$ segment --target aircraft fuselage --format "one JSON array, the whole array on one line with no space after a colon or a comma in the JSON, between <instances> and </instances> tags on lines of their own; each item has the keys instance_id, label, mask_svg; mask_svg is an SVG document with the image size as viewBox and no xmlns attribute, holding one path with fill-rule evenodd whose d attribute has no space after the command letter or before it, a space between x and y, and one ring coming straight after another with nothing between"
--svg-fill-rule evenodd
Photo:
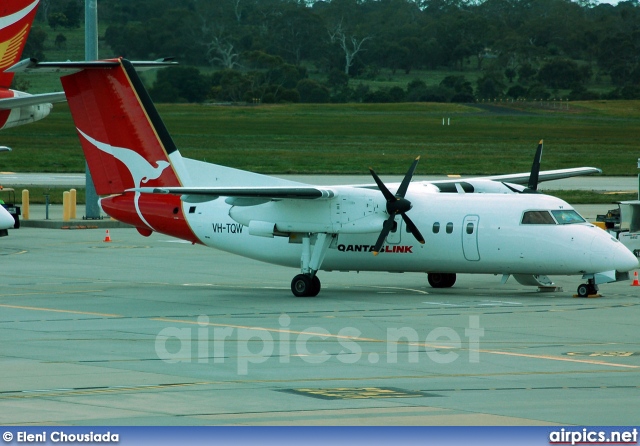
<instances>
[{"instance_id":1,"label":"aircraft fuselage","mask_svg":"<svg viewBox=\"0 0 640 446\"><path fill-rule=\"evenodd\" d=\"M396 218L397 227L388 235L379 256L374 256L372 252L382 221L388 217L384 210L384 201L374 193L365 192L361 203L354 202L353 191L367 191L355 188L335 188L335 197L324 200L300 200L292 210L290 201L274 201L248 206L230 205L224 197L199 203L184 202L174 196L138 196L138 208L153 230L265 262L299 268L301 260L301 234L295 233L296 217L301 225L318 224L318 232L335 233L321 266L321 270L412 272L524 274L557 274L562 275L585 274L617 269L628 270L637 266L637 259L620 243L604 231L586 222L566 224L523 224L523 214L528 211L564 211L575 212L569 204L557 198L540 194L431 193L422 191L422 184L411 185L407 195L413 204L411 217L426 240L419 245L400 217ZM126 213L133 213L134 196L130 193L123 196L103 199L102 204L106 212L121 220ZM254 220L274 229L262 234L254 229ZM352 233L364 225L371 225L370 233ZM269 219L281 216L290 228ZM134 217L130 223L140 225L140 221ZM166 209L160 217L157 209Z\"/></svg>"}]
</instances>

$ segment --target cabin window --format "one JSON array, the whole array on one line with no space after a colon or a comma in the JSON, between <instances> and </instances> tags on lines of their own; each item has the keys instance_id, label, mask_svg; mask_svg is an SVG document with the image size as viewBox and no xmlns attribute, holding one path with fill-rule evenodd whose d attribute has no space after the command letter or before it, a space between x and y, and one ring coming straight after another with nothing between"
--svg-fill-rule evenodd
<instances>
[{"instance_id":1,"label":"cabin window","mask_svg":"<svg viewBox=\"0 0 640 446\"><path fill-rule=\"evenodd\" d=\"M563 225L567 224L584 223L585 221L583 217L578 214L575 210L553 210L551 212L555 218L559 225Z\"/></svg>"},{"instance_id":2,"label":"cabin window","mask_svg":"<svg viewBox=\"0 0 640 446\"><path fill-rule=\"evenodd\" d=\"M439 233L440 229L440 224L439 222L435 222L432 229L434 234L435 234Z\"/></svg>"},{"instance_id":3,"label":"cabin window","mask_svg":"<svg viewBox=\"0 0 640 446\"><path fill-rule=\"evenodd\" d=\"M524 224L552 224L552 225L556 224L555 220L552 217L549 211L526 211L523 215L521 223Z\"/></svg>"},{"instance_id":4,"label":"cabin window","mask_svg":"<svg viewBox=\"0 0 640 446\"><path fill-rule=\"evenodd\" d=\"M470 222L468 222L466 228L466 232L468 235L472 235L474 232L474 223Z\"/></svg>"},{"instance_id":5,"label":"cabin window","mask_svg":"<svg viewBox=\"0 0 640 446\"><path fill-rule=\"evenodd\" d=\"M448 222L446 226L446 232L447 234L451 234L453 231L453 224L452 222Z\"/></svg>"}]
</instances>

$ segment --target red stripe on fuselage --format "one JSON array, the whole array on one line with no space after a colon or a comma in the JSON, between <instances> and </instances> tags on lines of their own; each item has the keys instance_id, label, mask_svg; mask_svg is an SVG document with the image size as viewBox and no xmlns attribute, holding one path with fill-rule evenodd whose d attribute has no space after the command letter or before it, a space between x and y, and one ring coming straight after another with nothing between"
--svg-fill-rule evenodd
<instances>
[{"instance_id":1,"label":"red stripe on fuselage","mask_svg":"<svg viewBox=\"0 0 640 446\"><path fill-rule=\"evenodd\" d=\"M203 244L195 235L188 224L182 209L181 197L170 195L141 194L138 200L138 205L142 215L152 228L157 232L195 243ZM145 230L149 228L139 217L134 203L135 193L126 193L126 194L108 197L101 200L101 206L108 215L118 220Z\"/></svg>"}]
</instances>

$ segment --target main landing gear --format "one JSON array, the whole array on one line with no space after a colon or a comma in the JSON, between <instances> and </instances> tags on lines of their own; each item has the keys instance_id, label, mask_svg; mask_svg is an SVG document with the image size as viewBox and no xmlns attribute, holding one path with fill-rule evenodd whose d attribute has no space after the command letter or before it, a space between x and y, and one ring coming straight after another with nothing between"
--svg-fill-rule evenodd
<instances>
[{"instance_id":1,"label":"main landing gear","mask_svg":"<svg viewBox=\"0 0 640 446\"><path fill-rule=\"evenodd\" d=\"M311 277L311 276L304 274L299 274L294 277L291 283L291 289L293 294L297 297L314 297L318 295L321 288L321 284L319 278L315 275Z\"/></svg>"},{"instance_id":2,"label":"main landing gear","mask_svg":"<svg viewBox=\"0 0 640 446\"><path fill-rule=\"evenodd\" d=\"M316 274L320 267L328 249L335 236L334 234L318 233L316 236L315 244L311 246L311 234L303 234L302 239L301 270L301 274L295 276L291 283L291 289L293 294L297 297L314 297L319 294L321 287L320 281Z\"/></svg>"},{"instance_id":3,"label":"main landing gear","mask_svg":"<svg viewBox=\"0 0 640 446\"><path fill-rule=\"evenodd\" d=\"M588 279L588 283L579 285L577 289L577 293L579 297L587 297L590 295L594 295L598 293L598 287L593 278Z\"/></svg>"},{"instance_id":4,"label":"main landing gear","mask_svg":"<svg viewBox=\"0 0 640 446\"><path fill-rule=\"evenodd\" d=\"M451 287L455 284L456 280L456 273L428 273L428 281L432 288L447 288Z\"/></svg>"}]
</instances>

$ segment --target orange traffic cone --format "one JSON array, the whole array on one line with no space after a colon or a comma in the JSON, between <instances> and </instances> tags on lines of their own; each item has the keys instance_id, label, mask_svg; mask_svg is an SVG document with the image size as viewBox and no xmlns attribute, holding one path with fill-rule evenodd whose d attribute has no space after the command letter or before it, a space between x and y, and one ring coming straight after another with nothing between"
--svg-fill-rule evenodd
<instances>
[{"instance_id":1,"label":"orange traffic cone","mask_svg":"<svg viewBox=\"0 0 640 446\"><path fill-rule=\"evenodd\" d=\"M105 242L110 242L112 241L109 233L109 232L108 228L106 231L106 235L104 241Z\"/></svg>"},{"instance_id":2,"label":"orange traffic cone","mask_svg":"<svg viewBox=\"0 0 640 446\"><path fill-rule=\"evenodd\" d=\"M640 283L638 279L638 272L636 271L634 271L634 279L631 285L632 286L640 286Z\"/></svg>"}]
</instances>

